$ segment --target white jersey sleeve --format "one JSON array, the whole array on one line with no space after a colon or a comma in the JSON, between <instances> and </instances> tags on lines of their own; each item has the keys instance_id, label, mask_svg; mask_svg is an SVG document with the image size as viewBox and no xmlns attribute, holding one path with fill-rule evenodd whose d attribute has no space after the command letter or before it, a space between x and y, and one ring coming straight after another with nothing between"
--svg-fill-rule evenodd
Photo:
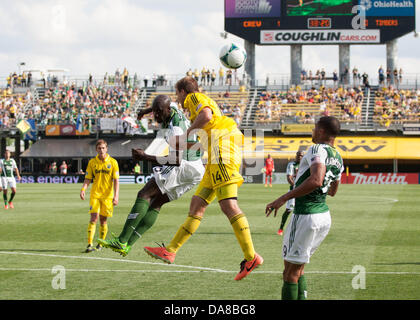
<instances>
[{"instance_id":1,"label":"white jersey sleeve","mask_svg":"<svg viewBox=\"0 0 420 320\"><path fill-rule=\"evenodd\" d=\"M317 144L312 146L311 146L309 150L308 151L310 158L310 167L312 164L319 163L326 165L326 162L328 155L327 151L322 147L322 145Z\"/></svg>"},{"instance_id":2,"label":"white jersey sleeve","mask_svg":"<svg viewBox=\"0 0 420 320\"><path fill-rule=\"evenodd\" d=\"M294 162L292 161L288 163L287 166L286 171L286 175L289 175L294 176L295 174L294 166Z\"/></svg>"},{"instance_id":3,"label":"white jersey sleeve","mask_svg":"<svg viewBox=\"0 0 420 320\"><path fill-rule=\"evenodd\" d=\"M17 165L15 159L12 158L11 161L12 159L12 170L13 170L17 169Z\"/></svg>"}]
</instances>

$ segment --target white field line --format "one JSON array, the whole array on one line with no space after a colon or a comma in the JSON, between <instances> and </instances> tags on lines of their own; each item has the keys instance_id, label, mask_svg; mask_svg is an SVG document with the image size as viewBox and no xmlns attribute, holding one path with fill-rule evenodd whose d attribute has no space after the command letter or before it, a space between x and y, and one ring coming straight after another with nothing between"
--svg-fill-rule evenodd
<instances>
[{"instance_id":1,"label":"white field line","mask_svg":"<svg viewBox=\"0 0 420 320\"><path fill-rule=\"evenodd\" d=\"M171 264L146 262L133 260L128 260L108 258L94 257L72 256L47 254L43 254L19 252L10 252L0 251L0 254L9 254L26 255L50 257L65 258L77 259L98 260L118 262L127 263L144 264L165 266L175 268L173 267L178 267L192 269L198 269L196 270L145 270L109 269L65 269L66 271L73 272L113 272L160 273L195 273L202 272L229 273L236 273L239 271L231 271L219 269ZM0 271L46 271L51 272L51 268L0 268ZM308 274L356 274L356 273L349 271L304 271ZM399 275L420 275L420 272L368 272L367 270L366 274L376 274ZM256 270L252 273L263 274L282 274L283 270L274 271Z\"/></svg>"}]
</instances>

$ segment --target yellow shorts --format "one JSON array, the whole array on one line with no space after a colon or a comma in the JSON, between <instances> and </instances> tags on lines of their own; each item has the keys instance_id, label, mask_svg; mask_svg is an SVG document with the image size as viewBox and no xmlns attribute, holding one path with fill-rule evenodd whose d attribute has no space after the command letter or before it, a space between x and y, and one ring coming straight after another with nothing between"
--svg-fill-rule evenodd
<instances>
[{"instance_id":1,"label":"yellow shorts","mask_svg":"<svg viewBox=\"0 0 420 320\"><path fill-rule=\"evenodd\" d=\"M205 173L195 193L195 195L203 199L208 203L210 203L217 197L219 201L229 198L236 198L238 189L243 184L243 178L240 173L242 158L241 146L243 145L243 134L238 130L223 136L217 140L212 140L213 147L209 145L208 152L208 156Z\"/></svg>"},{"instance_id":2,"label":"yellow shorts","mask_svg":"<svg viewBox=\"0 0 420 320\"><path fill-rule=\"evenodd\" d=\"M98 213L102 216L107 217L112 217L113 213L113 207L112 198L102 199L95 198L91 198L90 201L90 208L89 213Z\"/></svg>"},{"instance_id":3,"label":"yellow shorts","mask_svg":"<svg viewBox=\"0 0 420 320\"><path fill-rule=\"evenodd\" d=\"M238 184L230 184L222 186L216 189L211 189L204 187L200 184L197 189L194 195L198 196L204 200L209 204L217 197L218 201L231 198L237 198L238 192Z\"/></svg>"}]
</instances>

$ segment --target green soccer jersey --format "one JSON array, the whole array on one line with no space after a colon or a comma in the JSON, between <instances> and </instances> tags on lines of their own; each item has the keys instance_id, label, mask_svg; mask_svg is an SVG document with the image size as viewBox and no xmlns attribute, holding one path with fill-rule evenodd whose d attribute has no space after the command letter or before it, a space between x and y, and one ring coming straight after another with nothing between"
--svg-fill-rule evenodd
<instances>
[{"instance_id":1,"label":"green soccer jersey","mask_svg":"<svg viewBox=\"0 0 420 320\"><path fill-rule=\"evenodd\" d=\"M312 192L304 196L295 199L295 214L311 214L327 212L329 209L326 203L326 198L330 185L333 181L340 180L343 169L344 171L343 161L340 155L336 149L326 144L317 144L310 147L307 152L301 160L295 183L295 188L304 182L310 175L310 168L313 163L321 163L326 165L326 172L324 178L323 185Z\"/></svg>"},{"instance_id":2,"label":"green soccer jersey","mask_svg":"<svg viewBox=\"0 0 420 320\"><path fill-rule=\"evenodd\" d=\"M1 177L8 177L13 178L14 176L14 170L18 168L17 167L15 160L11 158L11 159L8 160L4 159L0 160L1 162L1 167L2 171L1 173Z\"/></svg>"},{"instance_id":3,"label":"green soccer jersey","mask_svg":"<svg viewBox=\"0 0 420 320\"><path fill-rule=\"evenodd\" d=\"M181 135L187 132L187 131L190 126L190 122L185 116L182 111L177 108L176 106L171 104L171 114L170 119L166 122L162 123L162 129L167 129L164 134L166 142L172 136ZM200 150L189 150L183 153L183 159L189 161L193 161L197 160L201 158L201 154ZM190 139L186 142L198 142L197 136L192 139Z\"/></svg>"}]
</instances>

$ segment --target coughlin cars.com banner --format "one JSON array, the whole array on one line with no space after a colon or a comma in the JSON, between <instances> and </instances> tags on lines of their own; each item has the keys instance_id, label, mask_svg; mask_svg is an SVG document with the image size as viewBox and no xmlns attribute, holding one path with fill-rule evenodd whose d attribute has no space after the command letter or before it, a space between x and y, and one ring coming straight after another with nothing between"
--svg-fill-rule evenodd
<instances>
[{"instance_id":1,"label":"coughlin cars.com banner","mask_svg":"<svg viewBox=\"0 0 420 320\"><path fill-rule=\"evenodd\" d=\"M380 30L353 30L349 29L337 30L330 30L261 30L260 37L260 43L263 44L329 44L362 43L380 43Z\"/></svg>"}]
</instances>

